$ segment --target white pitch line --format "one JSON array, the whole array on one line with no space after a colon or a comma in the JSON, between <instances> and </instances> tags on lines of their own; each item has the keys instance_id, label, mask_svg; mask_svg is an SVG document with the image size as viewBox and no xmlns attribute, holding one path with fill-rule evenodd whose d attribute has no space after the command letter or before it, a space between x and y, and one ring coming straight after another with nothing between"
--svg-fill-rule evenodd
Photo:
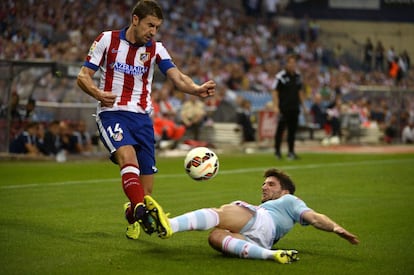
<instances>
[{"instance_id":1,"label":"white pitch line","mask_svg":"<svg viewBox=\"0 0 414 275\"><path fill-rule=\"evenodd\" d=\"M278 169L285 170L292 170L309 169L344 166L366 165L379 164L412 162L414 159L402 159L400 160L379 160L369 161L349 162L345 162L317 164L300 165L282 166L278 166L276 165ZM47 183L39 183L16 185L10 185L0 186L0 189L6 190L15 189L46 187L64 186L68 185L89 184L103 183L114 182L118 182L121 178L112 178L108 179L80 180L71 181L67 181ZM245 173L258 172L263 172L270 167L258 167L256 168L250 168L227 170L218 172L225 175ZM169 178L184 177L188 176L183 172L179 174L162 174L156 175L156 178Z\"/></svg>"}]
</instances>

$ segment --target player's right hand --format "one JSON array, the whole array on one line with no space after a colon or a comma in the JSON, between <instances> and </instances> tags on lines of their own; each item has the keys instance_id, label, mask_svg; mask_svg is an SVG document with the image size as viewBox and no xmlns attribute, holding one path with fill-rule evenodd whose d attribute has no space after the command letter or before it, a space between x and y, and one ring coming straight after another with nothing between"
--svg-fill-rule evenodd
<instances>
[{"instance_id":1,"label":"player's right hand","mask_svg":"<svg viewBox=\"0 0 414 275\"><path fill-rule=\"evenodd\" d=\"M116 99L116 95L110 92L106 91L102 91L99 93L99 97L98 99L100 102L102 107L112 107L114 104Z\"/></svg>"}]
</instances>

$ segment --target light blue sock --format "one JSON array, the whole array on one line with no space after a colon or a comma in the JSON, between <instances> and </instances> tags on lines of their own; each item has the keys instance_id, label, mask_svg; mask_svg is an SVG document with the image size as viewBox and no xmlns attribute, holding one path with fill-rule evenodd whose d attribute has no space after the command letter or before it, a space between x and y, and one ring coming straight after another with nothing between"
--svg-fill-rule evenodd
<instances>
[{"instance_id":1,"label":"light blue sock","mask_svg":"<svg viewBox=\"0 0 414 275\"><path fill-rule=\"evenodd\" d=\"M170 223L173 233L184 231L199 230L207 230L212 228L219 224L219 216L215 210L208 208L204 209L200 209L195 211L189 212L179 216L169 219Z\"/></svg>"},{"instance_id":2,"label":"light blue sock","mask_svg":"<svg viewBox=\"0 0 414 275\"><path fill-rule=\"evenodd\" d=\"M231 237L232 236L227 236L223 239L222 246L222 251L229 254L242 258L257 259L273 259L275 251L266 249L254 244L247 241Z\"/></svg>"}]
</instances>

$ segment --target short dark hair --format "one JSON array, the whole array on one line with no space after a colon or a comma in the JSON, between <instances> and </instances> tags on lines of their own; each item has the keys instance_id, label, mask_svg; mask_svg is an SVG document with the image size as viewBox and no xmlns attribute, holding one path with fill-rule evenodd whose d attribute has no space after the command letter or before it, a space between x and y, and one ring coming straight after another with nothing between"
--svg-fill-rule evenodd
<instances>
[{"instance_id":1,"label":"short dark hair","mask_svg":"<svg viewBox=\"0 0 414 275\"><path fill-rule=\"evenodd\" d=\"M264 174L264 178L271 177L276 177L279 181L282 188L282 190L288 190L291 195L292 193L292 196L295 192L295 185L293 181L291 179L289 175L278 169L272 168L267 170L266 170Z\"/></svg>"},{"instance_id":2,"label":"short dark hair","mask_svg":"<svg viewBox=\"0 0 414 275\"><path fill-rule=\"evenodd\" d=\"M135 15L140 19L142 19L148 16L154 16L158 18L159 19L163 20L163 14L161 6L154 0L139 0L135 6L132 11L132 16Z\"/></svg>"}]
</instances>

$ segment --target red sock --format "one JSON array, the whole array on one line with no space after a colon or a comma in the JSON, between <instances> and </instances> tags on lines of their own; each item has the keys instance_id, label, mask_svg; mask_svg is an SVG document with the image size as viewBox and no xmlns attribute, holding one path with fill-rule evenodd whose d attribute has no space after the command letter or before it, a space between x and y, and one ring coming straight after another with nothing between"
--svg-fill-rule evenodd
<instances>
[{"instance_id":1,"label":"red sock","mask_svg":"<svg viewBox=\"0 0 414 275\"><path fill-rule=\"evenodd\" d=\"M124 192L129 199L131 203L131 208L134 209L136 205L144 200L144 190L140 182L139 176L140 172L137 166L129 164L127 164L121 168L121 172L122 182Z\"/></svg>"}]
</instances>

